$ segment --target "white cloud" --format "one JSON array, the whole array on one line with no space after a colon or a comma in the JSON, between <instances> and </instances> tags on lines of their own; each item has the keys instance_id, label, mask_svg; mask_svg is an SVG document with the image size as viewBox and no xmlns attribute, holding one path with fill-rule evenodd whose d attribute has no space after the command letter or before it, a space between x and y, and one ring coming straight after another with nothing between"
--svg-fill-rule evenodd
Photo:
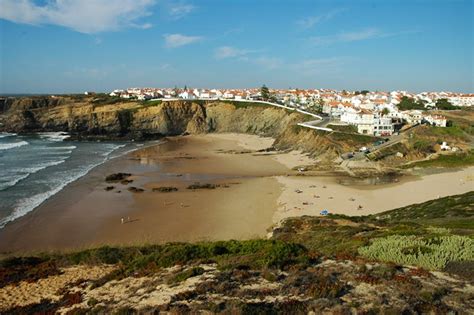
<instances>
[{"instance_id":1,"label":"white cloud","mask_svg":"<svg viewBox=\"0 0 474 315\"><path fill-rule=\"evenodd\" d=\"M175 48L201 41L204 38L200 36L190 36L179 34L166 34L165 36L164 34L165 42L165 46L168 48Z\"/></svg>"},{"instance_id":2,"label":"white cloud","mask_svg":"<svg viewBox=\"0 0 474 315\"><path fill-rule=\"evenodd\" d=\"M179 3L181 4L177 4L171 5L169 7L169 15L174 19L179 19L189 14L197 8L193 5L189 4L185 4Z\"/></svg>"},{"instance_id":3,"label":"white cloud","mask_svg":"<svg viewBox=\"0 0 474 315\"><path fill-rule=\"evenodd\" d=\"M368 28L359 31L353 32L343 32L338 34L332 35L312 37L309 40L309 42L317 46L326 46L338 43L345 42L350 42L359 41L390 36L394 35L396 34L386 34L375 28Z\"/></svg>"},{"instance_id":4,"label":"white cloud","mask_svg":"<svg viewBox=\"0 0 474 315\"><path fill-rule=\"evenodd\" d=\"M338 14L346 10L344 9L337 9L331 11L324 14L313 16L303 18L296 21L296 24L303 28L303 29L307 29L311 28L315 25L329 20L336 16Z\"/></svg>"},{"instance_id":5,"label":"white cloud","mask_svg":"<svg viewBox=\"0 0 474 315\"><path fill-rule=\"evenodd\" d=\"M221 46L216 49L215 53L215 57L218 59L222 59L239 57L243 57L252 52L253 51L249 50L241 49L229 46Z\"/></svg>"},{"instance_id":6,"label":"white cloud","mask_svg":"<svg viewBox=\"0 0 474 315\"><path fill-rule=\"evenodd\" d=\"M44 25L48 24L61 26L72 29L79 32L90 34L117 30L122 28L131 27L146 29L152 26L150 23L140 24L139 20L144 17L151 15L150 8L157 2L154 0L123 0L119 1L99 0L49 0L43 5L37 5L31 0L0 0L0 18L18 23L37 25Z\"/></svg>"}]
</instances>

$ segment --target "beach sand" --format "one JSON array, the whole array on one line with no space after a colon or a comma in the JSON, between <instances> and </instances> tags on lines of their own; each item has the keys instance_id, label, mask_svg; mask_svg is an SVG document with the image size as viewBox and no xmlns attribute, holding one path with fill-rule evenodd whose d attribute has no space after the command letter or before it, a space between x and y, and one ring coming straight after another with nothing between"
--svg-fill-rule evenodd
<instances>
[{"instance_id":1,"label":"beach sand","mask_svg":"<svg viewBox=\"0 0 474 315\"><path fill-rule=\"evenodd\" d=\"M474 190L474 167L450 172L434 174L413 178L396 183L377 185L353 185L349 186L338 183L338 178L333 177L277 176L278 180L284 188L278 200L279 207L273 218L275 224L285 218L306 215L319 215L322 210L327 210L331 213L342 214L353 216L373 214L413 204L420 203L440 197L465 193Z\"/></svg>"},{"instance_id":2,"label":"beach sand","mask_svg":"<svg viewBox=\"0 0 474 315\"><path fill-rule=\"evenodd\" d=\"M314 160L298 152L280 153L256 152L271 147L274 139L242 134L211 134L170 138L162 144L141 149L101 165L48 200L35 210L0 229L0 253L65 249L78 249L102 245L129 245L175 241L189 241L243 239L266 236L269 228L287 217L303 215L318 215L321 210L326 209L333 213L352 215L371 214L448 195L463 193L474 189L473 180L474 168L401 180L397 183L378 185L343 185L338 182L341 177L317 176L296 176L298 172L293 170L296 166L315 164ZM105 176L119 172L132 173L133 182L126 185L119 183L105 183ZM214 189L189 190L185 187L196 182L221 185ZM178 188L178 192L160 193L151 189L168 185ZM137 187L146 190L140 194L127 191L129 187ZM114 186L113 190L105 191L106 186Z\"/></svg>"},{"instance_id":3,"label":"beach sand","mask_svg":"<svg viewBox=\"0 0 474 315\"><path fill-rule=\"evenodd\" d=\"M101 245L127 245L173 241L191 241L264 237L270 227L280 191L280 185L273 175L285 175L289 169L268 155L250 153L240 154L233 151L266 148L271 143L271 139L245 135L201 136L172 137L163 144L142 149L108 162L94 169L86 176L71 184L30 213L12 222L0 231L0 252L53 250L58 249L75 249ZM132 173L133 183L126 185L119 183L105 183L105 176L119 172ZM226 186L213 189L190 190L185 187L196 182ZM179 191L167 193L152 192L152 187L169 186L177 187ZM129 186L145 189L144 193L133 193L128 191ZM113 190L105 191L106 186L116 186ZM121 218L125 218L125 224L121 224ZM239 142L248 145L239 146Z\"/></svg>"}]
</instances>

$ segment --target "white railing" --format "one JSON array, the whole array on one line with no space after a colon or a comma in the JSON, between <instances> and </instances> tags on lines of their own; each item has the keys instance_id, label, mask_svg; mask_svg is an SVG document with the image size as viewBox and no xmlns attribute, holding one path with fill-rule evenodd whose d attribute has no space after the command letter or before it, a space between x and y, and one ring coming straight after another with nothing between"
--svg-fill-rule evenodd
<instances>
[{"instance_id":1,"label":"white railing","mask_svg":"<svg viewBox=\"0 0 474 315\"><path fill-rule=\"evenodd\" d=\"M325 131L330 132L334 131L333 130L333 129L325 127L321 127L312 125L310 124L315 122L313 121L311 122L303 123L299 123L296 125L303 127L309 128L312 129Z\"/></svg>"}]
</instances>

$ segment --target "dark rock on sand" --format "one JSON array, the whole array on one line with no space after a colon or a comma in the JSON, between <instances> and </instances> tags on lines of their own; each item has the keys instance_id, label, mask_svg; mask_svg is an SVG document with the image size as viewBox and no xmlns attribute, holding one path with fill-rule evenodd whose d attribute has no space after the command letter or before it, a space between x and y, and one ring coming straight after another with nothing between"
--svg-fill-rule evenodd
<instances>
[{"instance_id":1,"label":"dark rock on sand","mask_svg":"<svg viewBox=\"0 0 474 315\"><path fill-rule=\"evenodd\" d=\"M186 188L189 189L193 189L191 190L200 189L214 189L220 186L221 185L212 184L208 183L204 184L199 183L195 183L195 184L190 185Z\"/></svg>"},{"instance_id":2,"label":"dark rock on sand","mask_svg":"<svg viewBox=\"0 0 474 315\"><path fill-rule=\"evenodd\" d=\"M133 174L127 173L116 173L114 174L113 174L106 176L105 180L107 181L105 182L115 182L124 180L131 176Z\"/></svg>"},{"instance_id":3,"label":"dark rock on sand","mask_svg":"<svg viewBox=\"0 0 474 315\"><path fill-rule=\"evenodd\" d=\"M135 193L140 193L144 192L144 189L139 188L135 187L131 187L127 189L129 190L128 191Z\"/></svg>"},{"instance_id":4,"label":"dark rock on sand","mask_svg":"<svg viewBox=\"0 0 474 315\"><path fill-rule=\"evenodd\" d=\"M116 187L112 186L108 186L104 188L105 191L109 191L114 189Z\"/></svg>"},{"instance_id":5,"label":"dark rock on sand","mask_svg":"<svg viewBox=\"0 0 474 315\"><path fill-rule=\"evenodd\" d=\"M152 189L153 192L173 192L178 191L178 188L174 187L168 187L164 186L166 187L157 187Z\"/></svg>"}]
</instances>

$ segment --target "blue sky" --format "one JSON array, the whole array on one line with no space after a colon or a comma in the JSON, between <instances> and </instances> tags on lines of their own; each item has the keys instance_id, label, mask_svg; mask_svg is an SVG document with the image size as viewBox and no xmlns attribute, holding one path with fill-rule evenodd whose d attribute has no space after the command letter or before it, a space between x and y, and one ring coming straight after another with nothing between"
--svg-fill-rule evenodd
<instances>
[{"instance_id":1,"label":"blue sky","mask_svg":"<svg viewBox=\"0 0 474 315\"><path fill-rule=\"evenodd\" d=\"M340 1L266 0L45 0L0 0L0 93L62 93L91 91L106 91L116 88L135 87L170 87L186 85L196 87L241 88L265 85L276 88L318 88L386 90L402 89L412 91L439 90L474 92L473 41L474 24L473 1L428 1L406 0Z\"/></svg>"}]
</instances>

